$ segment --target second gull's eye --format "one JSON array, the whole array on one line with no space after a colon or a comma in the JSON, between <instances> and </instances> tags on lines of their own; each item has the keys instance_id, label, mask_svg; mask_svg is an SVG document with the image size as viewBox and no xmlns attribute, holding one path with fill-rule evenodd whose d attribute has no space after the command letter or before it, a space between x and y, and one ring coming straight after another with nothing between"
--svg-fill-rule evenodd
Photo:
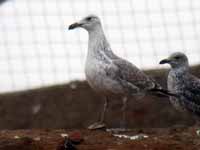
<instances>
[{"instance_id":1,"label":"second gull's eye","mask_svg":"<svg viewBox=\"0 0 200 150\"><path fill-rule=\"evenodd\" d=\"M92 17L87 17L86 19L87 21L91 21L92 19Z\"/></svg>"},{"instance_id":2,"label":"second gull's eye","mask_svg":"<svg viewBox=\"0 0 200 150\"><path fill-rule=\"evenodd\" d=\"M175 56L174 58L177 60L178 59L180 59L180 56Z\"/></svg>"}]
</instances>

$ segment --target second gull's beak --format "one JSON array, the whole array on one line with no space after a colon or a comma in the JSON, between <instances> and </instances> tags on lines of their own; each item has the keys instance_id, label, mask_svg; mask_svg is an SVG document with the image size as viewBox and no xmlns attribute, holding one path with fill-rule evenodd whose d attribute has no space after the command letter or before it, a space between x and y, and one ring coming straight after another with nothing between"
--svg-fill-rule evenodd
<instances>
[{"instance_id":1,"label":"second gull's beak","mask_svg":"<svg viewBox=\"0 0 200 150\"><path fill-rule=\"evenodd\" d=\"M159 64L163 64L170 63L170 60L168 59L164 59L160 61Z\"/></svg>"}]
</instances>

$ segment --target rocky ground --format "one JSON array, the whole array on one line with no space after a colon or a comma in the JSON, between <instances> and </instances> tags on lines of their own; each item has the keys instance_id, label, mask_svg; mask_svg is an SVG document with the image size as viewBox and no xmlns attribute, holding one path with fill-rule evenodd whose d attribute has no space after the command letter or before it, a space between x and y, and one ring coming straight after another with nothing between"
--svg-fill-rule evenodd
<instances>
[{"instance_id":1,"label":"rocky ground","mask_svg":"<svg viewBox=\"0 0 200 150\"><path fill-rule=\"evenodd\" d=\"M0 133L0 150L72 150L74 148L80 150L199 150L200 144L200 137L197 136L195 127L185 128L187 127L175 127L171 128L166 128L160 129L162 128L146 129L135 129L132 131L126 132L121 134L133 135L144 134L148 136L147 138L143 138L132 140L124 138L115 137L112 133L104 131L99 131L77 130L52 130L48 129L38 130L16 130L12 131L6 130L2 130ZM78 145L73 145L73 148L68 148L64 147L66 140L61 136L66 134L70 135L72 138L76 139L76 135L77 137L83 139Z\"/></svg>"}]
</instances>

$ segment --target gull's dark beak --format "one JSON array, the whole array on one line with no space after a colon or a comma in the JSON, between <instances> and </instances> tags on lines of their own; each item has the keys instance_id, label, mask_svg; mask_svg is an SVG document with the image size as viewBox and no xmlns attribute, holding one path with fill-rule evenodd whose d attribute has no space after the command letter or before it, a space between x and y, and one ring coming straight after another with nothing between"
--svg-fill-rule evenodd
<instances>
[{"instance_id":1,"label":"gull's dark beak","mask_svg":"<svg viewBox=\"0 0 200 150\"><path fill-rule=\"evenodd\" d=\"M81 27L82 24L76 22L76 23L71 24L68 28L70 30L74 29L78 27Z\"/></svg>"},{"instance_id":2,"label":"gull's dark beak","mask_svg":"<svg viewBox=\"0 0 200 150\"><path fill-rule=\"evenodd\" d=\"M168 59L164 59L160 61L159 64L163 64L170 63L170 60Z\"/></svg>"}]
</instances>

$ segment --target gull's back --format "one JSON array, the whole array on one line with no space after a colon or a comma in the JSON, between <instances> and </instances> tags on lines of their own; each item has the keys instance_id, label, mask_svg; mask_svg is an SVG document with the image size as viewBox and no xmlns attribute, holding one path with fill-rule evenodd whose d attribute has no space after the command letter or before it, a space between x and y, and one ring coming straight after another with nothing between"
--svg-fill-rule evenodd
<instances>
[{"instance_id":1,"label":"gull's back","mask_svg":"<svg viewBox=\"0 0 200 150\"><path fill-rule=\"evenodd\" d=\"M184 87L182 88L184 89L182 94L184 98L185 101L184 102L186 106L187 109L193 112L199 116L200 116L200 79L199 79L196 77L190 74L185 82L186 82Z\"/></svg>"}]
</instances>

